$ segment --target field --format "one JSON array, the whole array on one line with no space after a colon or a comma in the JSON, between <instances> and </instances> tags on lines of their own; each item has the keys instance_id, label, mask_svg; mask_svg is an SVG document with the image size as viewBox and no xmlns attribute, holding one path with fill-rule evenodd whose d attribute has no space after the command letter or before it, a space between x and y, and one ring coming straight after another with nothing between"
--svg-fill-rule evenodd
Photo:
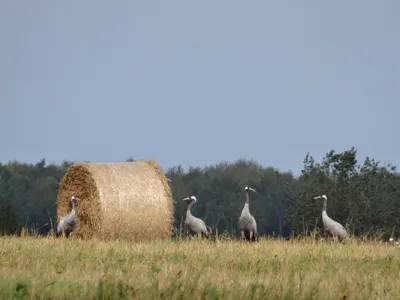
<instances>
[{"instance_id":1,"label":"field","mask_svg":"<svg viewBox=\"0 0 400 300\"><path fill-rule=\"evenodd\" d=\"M161 243L150 243L132 244L125 242L109 242L26 237L0 237L0 299L397 299L400 292L400 271L399 248L389 243L348 241L343 244L308 239L291 241L262 239L259 243L255 244L233 241L222 241L215 243L199 241L173 241Z\"/></svg>"}]
</instances>

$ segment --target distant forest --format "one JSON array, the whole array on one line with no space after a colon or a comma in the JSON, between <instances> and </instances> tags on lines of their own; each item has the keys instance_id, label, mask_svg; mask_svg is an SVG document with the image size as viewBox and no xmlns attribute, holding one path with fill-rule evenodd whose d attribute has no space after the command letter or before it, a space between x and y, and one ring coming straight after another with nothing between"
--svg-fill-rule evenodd
<instances>
[{"instance_id":1,"label":"distant forest","mask_svg":"<svg viewBox=\"0 0 400 300\"><path fill-rule=\"evenodd\" d=\"M385 238L393 234L398 235L400 216L400 174L396 172L396 167L390 164L384 165L372 158L367 157L361 165L357 160L357 152L354 147L339 154L333 150L329 151L319 163L308 153L303 160L304 165L300 175L296 177L291 173L279 171L272 167L265 167L252 160L240 159L231 163L222 163L202 168L191 167L186 171L180 166L173 167L165 171L165 175L173 181L170 183L175 204L175 227L179 229L185 214L186 205L181 199L194 194L199 201L192 208L193 215L201 218L213 229L217 228L219 233L236 234L238 219L243 207L245 198L244 187L248 184L258 192L250 194L250 211L257 220L259 233L263 235L287 237L322 233L321 202L312 198L325 193L328 197L327 215L343 224L351 234L359 236L373 236L380 235ZM72 162L65 161L60 165L46 165L45 158L36 164L28 164L15 161L0 165L0 233L5 234L18 234L22 228L30 228L44 234L50 231L50 218L56 223L56 205L59 183Z\"/></svg>"}]
</instances>

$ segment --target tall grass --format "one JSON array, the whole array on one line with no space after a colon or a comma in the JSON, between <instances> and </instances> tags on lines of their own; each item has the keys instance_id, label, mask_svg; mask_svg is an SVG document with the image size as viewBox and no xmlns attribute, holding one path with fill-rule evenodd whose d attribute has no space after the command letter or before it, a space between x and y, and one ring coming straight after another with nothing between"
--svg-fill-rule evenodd
<instances>
[{"instance_id":1,"label":"tall grass","mask_svg":"<svg viewBox=\"0 0 400 300\"><path fill-rule=\"evenodd\" d=\"M391 244L374 241L363 242L351 239L343 243L335 243L328 240L317 240L310 238L294 239L287 241L275 239L263 239L258 243L250 243L225 240L215 243L207 241L188 241L182 240L160 243L140 243L89 241L47 237L43 238L25 237L0 237L0 299L7 299L397 299L400 292L399 277L400 271L399 248Z\"/></svg>"}]
</instances>

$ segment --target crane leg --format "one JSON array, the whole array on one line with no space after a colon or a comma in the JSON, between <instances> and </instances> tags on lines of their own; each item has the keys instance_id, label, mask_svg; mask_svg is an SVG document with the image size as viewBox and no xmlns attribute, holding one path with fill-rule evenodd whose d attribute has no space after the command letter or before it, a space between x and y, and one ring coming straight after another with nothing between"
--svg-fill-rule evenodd
<instances>
[{"instance_id":1,"label":"crane leg","mask_svg":"<svg viewBox=\"0 0 400 300\"><path fill-rule=\"evenodd\" d=\"M246 241L250 241L252 240L251 235L253 232L254 231L248 230L244 230L244 238Z\"/></svg>"},{"instance_id":2,"label":"crane leg","mask_svg":"<svg viewBox=\"0 0 400 300\"><path fill-rule=\"evenodd\" d=\"M183 232L184 230L184 235L190 239L193 239L194 238L192 233L190 232L189 227L185 224L184 223L184 228Z\"/></svg>"},{"instance_id":3,"label":"crane leg","mask_svg":"<svg viewBox=\"0 0 400 300\"><path fill-rule=\"evenodd\" d=\"M202 238L204 238L204 237L208 239L209 239L209 233L208 232L206 233L202 232L201 235Z\"/></svg>"},{"instance_id":4,"label":"crane leg","mask_svg":"<svg viewBox=\"0 0 400 300\"><path fill-rule=\"evenodd\" d=\"M211 227L207 226L207 234L211 237L213 234Z\"/></svg>"}]
</instances>

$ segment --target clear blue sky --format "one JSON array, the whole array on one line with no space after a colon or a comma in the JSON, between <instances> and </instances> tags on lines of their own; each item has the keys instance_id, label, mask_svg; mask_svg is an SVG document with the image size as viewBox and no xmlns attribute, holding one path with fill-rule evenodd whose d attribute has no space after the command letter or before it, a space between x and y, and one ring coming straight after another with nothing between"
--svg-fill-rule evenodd
<instances>
[{"instance_id":1,"label":"clear blue sky","mask_svg":"<svg viewBox=\"0 0 400 300\"><path fill-rule=\"evenodd\" d=\"M392 0L382 1L164 1L30 1L2 0L0 4L0 117L1 139L0 162L15 160L35 163L45 156L47 162L76 161L120 161L132 156L137 159L156 159L163 168L180 164L185 167L206 165L241 158L254 159L263 164L298 173L307 151L319 160L331 148L341 151L357 146L361 160L366 154L384 162L400 163L400 141L398 134L400 103L400 2Z\"/></svg>"}]
</instances>

